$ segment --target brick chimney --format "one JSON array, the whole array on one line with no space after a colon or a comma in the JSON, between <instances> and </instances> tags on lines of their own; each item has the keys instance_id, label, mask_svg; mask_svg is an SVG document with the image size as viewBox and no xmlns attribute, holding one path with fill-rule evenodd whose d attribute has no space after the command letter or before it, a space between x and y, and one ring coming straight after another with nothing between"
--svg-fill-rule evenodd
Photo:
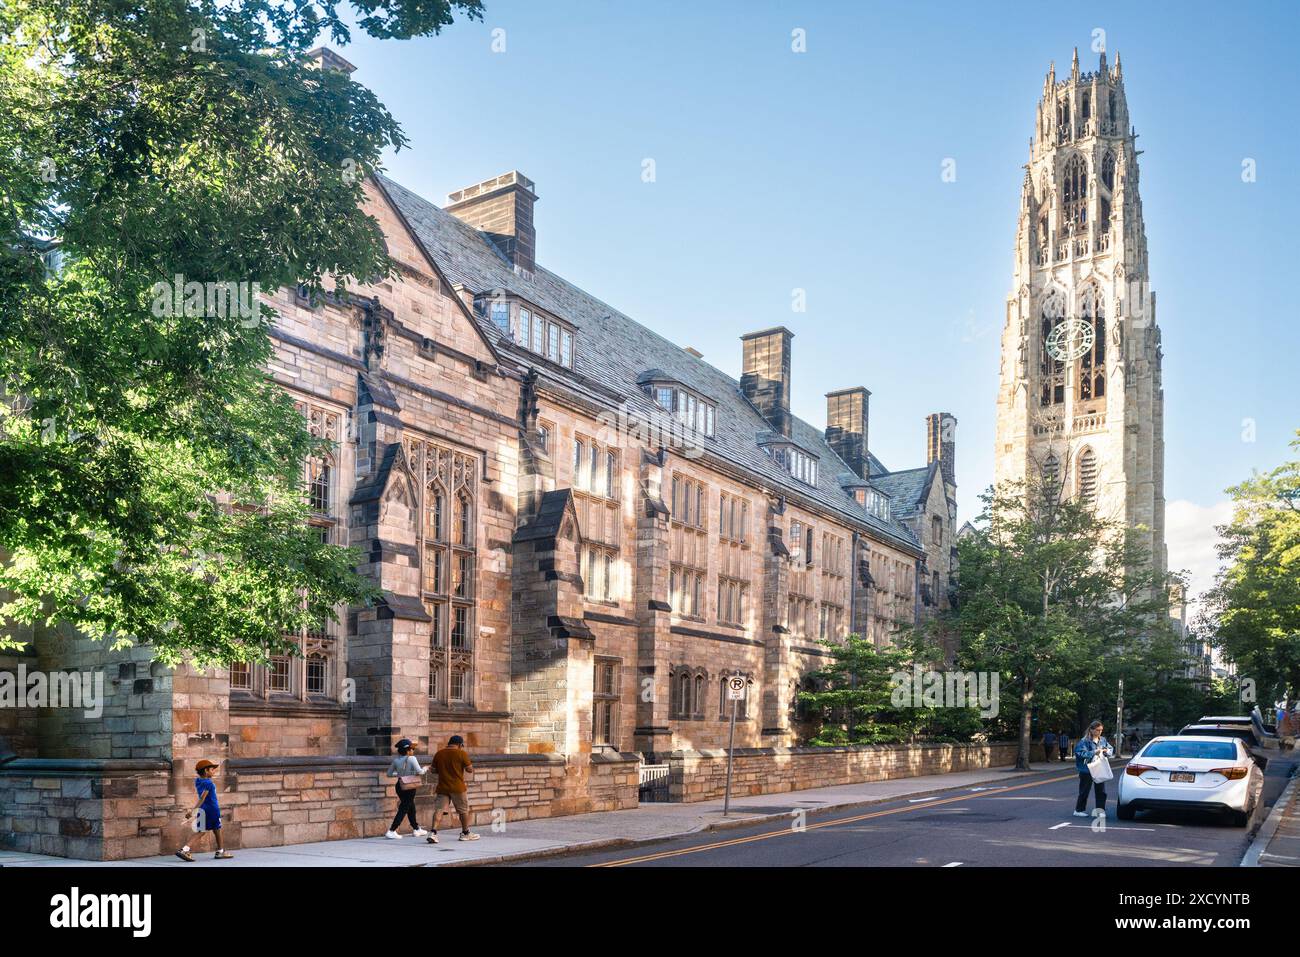
<instances>
[{"instance_id":1,"label":"brick chimney","mask_svg":"<svg viewBox=\"0 0 1300 957\"><path fill-rule=\"evenodd\" d=\"M772 428L788 438L791 434L791 417L789 403L791 376L791 341L794 334L782 326L741 336L743 352L741 391L757 408Z\"/></svg>"},{"instance_id":2,"label":"brick chimney","mask_svg":"<svg viewBox=\"0 0 1300 957\"><path fill-rule=\"evenodd\" d=\"M309 63L319 69L332 70L349 76L355 72L357 68L331 48L327 46L319 46L308 51L305 55Z\"/></svg>"},{"instance_id":3,"label":"brick chimney","mask_svg":"<svg viewBox=\"0 0 1300 957\"><path fill-rule=\"evenodd\" d=\"M864 479L869 478L868 437L869 409L869 391L861 386L827 393L827 414L826 441L835 452L855 474Z\"/></svg>"},{"instance_id":4,"label":"brick chimney","mask_svg":"<svg viewBox=\"0 0 1300 957\"><path fill-rule=\"evenodd\" d=\"M927 465L937 460L940 464L940 470L946 484L955 487L955 429L958 421L951 413L934 413L927 416Z\"/></svg>"},{"instance_id":5,"label":"brick chimney","mask_svg":"<svg viewBox=\"0 0 1300 957\"><path fill-rule=\"evenodd\" d=\"M536 236L534 224L534 205L537 200L532 181L517 171L512 171L449 194L446 210L476 229L485 232L518 272L531 276L536 266Z\"/></svg>"}]
</instances>

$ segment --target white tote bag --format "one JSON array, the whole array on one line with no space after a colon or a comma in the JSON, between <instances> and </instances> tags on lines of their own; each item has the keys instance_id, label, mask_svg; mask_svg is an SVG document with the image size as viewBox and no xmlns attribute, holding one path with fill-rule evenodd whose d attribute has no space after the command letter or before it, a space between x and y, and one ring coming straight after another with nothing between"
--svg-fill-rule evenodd
<instances>
[{"instance_id":1,"label":"white tote bag","mask_svg":"<svg viewBox=\"0 0 1300 957\"><path fill-rule=\"evenodd\" d=\"M1098 783L1109 781L1113 778L1113 773L1108 759L1103 753L1099 753L1087 766L1090 773L1094 781Z\"/></svg>"}]
</instances>

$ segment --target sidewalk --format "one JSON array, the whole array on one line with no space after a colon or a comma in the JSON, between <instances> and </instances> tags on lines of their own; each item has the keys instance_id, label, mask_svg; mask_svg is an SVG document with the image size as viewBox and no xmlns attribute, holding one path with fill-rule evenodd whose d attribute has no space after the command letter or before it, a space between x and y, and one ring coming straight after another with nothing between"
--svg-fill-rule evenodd
<instances>
[{"instance_id":1,"label":"sidewalk","mask_svg":"<svg viewBox=\"0 0 1300 957\"><path fill-rule=\"evenodd\" d=\"M1261 827L1259 832L1242 861L1242 866L1277 867L1300 867L1300 777L1293 772L1289 782ZM1291 754L1288 761L1293 767L1300 763L1300 756Z\"/></svg>"},{"instance_id":2,"label":"sidewalk","mask_svg":"<svg viewBox=\"0 0 1300 957\"><path fill-rule=\"evenodd\" d=\"M1039 763L1031 773L1002 768L926 776L737 798L732 801L729 817L722 817L722 800L685 804L662 803L644 804L634 810L594 813L508 823L501 833L484 826L479 842L458 842L458 828L450 814L444 816L439 846L408 835L399 841L377 838L321 842L277 847L236 850L234 860L216 862L209 854L196 854L193 865L169 855L114 862L78 861L42 855L0 851L0 865L7 867L39 866L140 867L217 867L221 868L293 866L340 867L458 866L499 863L567 852L643 844L715 828L789 819L798 808L811 812L920 797L963 788L1000 786L1047 770L1074 775L1072 762ZM428 824L429 808L421 806L422 822Z\"/></svg>"}]
</instances>

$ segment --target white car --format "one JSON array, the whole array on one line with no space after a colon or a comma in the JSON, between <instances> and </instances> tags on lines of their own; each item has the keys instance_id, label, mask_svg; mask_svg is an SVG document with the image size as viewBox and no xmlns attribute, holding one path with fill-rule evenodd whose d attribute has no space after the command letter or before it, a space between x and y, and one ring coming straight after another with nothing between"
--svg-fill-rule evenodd
<instances>
[{"instance_id":1,"label":"white car","mask_svg":"<svg viewBox=\"0 0 1300 957\"><path fill-rule=\"evenodd\" d=\"M1236 826L1247 825L1258 801L1263 785L1263 774L1246 745L1235 737L1189 736L1180 735L1155 738L1146 744L1119 775L1117 813L1120 820L1131 820L1139 809L1200 809L1227 812Z\"/></svg>"}]
</instances>

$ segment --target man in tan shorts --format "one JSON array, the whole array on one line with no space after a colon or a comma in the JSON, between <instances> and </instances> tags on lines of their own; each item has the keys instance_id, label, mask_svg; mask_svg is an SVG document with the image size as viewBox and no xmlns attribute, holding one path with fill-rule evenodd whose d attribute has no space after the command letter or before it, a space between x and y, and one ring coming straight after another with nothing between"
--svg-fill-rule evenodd
<instances>
[{"instance_id":1,"label":"man in tan shorts","mask_svg":"<svg viewBox=\"0 0 1300 957\"><path fill-rule=\"evenodd\" d=\"M432 763L438 774L432 828L426 842L433 844L438 843L437 828L448 802L453 805L459 816L462 828L459 841L478 841L479 835L470 831L470 815L466 784L464 774L473 772L471 757L465 752L463 737L453 734L447 745L434 755Z\"/></svg>"}]
</instances>

